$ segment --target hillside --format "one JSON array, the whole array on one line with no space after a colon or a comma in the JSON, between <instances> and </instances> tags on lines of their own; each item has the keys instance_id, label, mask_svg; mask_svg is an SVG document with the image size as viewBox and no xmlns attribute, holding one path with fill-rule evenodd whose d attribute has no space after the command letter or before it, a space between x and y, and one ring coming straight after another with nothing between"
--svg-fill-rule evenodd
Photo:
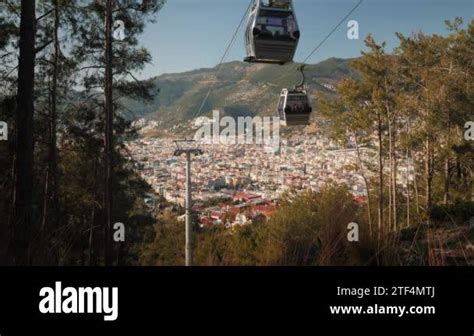
<instances>
[{"instance_id":1,"label":"hillside","mask_svg":"<svg viewBox=\"0 0 474 336\"><path fill-rule=\"evenodd\" d=\"M161 121L165 127L181 123L191 118L199 108L208 90L210 84L215 83L214 88L201 114L209 116L213 109L219 109L227 115L241 116L248 115L271 115L275 108L282 87L291 87L300 81L300 76L296 69L300 64L291 64L284 66L280 66L261 64L249 64L237 61L223 64L220 73L216 78L217 67L210 69L202 69L176 74L165 74L152 79L160 91L152 103L145 103L128 100L124 100L127 117L133 119L142 117ZM345 76L353 76L354 72L349 67L350 60L331 58L314 65L307 65L306 70L307 84L313 97L317 92L332 93L331 86Z\"/></svg>"}]
</instances>

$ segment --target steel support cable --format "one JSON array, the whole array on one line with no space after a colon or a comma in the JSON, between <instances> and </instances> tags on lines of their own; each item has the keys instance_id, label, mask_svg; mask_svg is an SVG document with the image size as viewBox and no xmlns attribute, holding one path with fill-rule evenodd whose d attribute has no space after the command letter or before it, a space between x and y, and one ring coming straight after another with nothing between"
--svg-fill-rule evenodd
<instances>
[{"instance_id":1,"label":"steel support cable","mask_svg":"<svg viewBox=\"0 0 474 336\"><path fill-rule=\"evenodd\" d=\"M225 51L220 60L216 73L216 80L211 83L207 92L199 108L192 118L193 119L200 115L217 81L217 78L220 72L223 63L228 53L235 42L239 31L243 24L255 0L251 0L234 33Z\"/></svg>"}]
</instances>

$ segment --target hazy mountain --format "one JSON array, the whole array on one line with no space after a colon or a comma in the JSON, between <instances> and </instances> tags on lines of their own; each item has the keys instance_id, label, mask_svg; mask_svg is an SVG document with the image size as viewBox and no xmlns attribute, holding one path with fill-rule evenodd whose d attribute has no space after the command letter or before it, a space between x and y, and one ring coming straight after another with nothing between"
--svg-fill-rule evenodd
<instances>
[{"instance_id":1,"label":"hazy mountain","mask_svg":"<svg viewBox=\"0 0 474 336\"><path fill-rule=\"evenodd\" d=\"M165 74L152 79L160 90L153 102L146 103L129 100L124 101L126 115L130 118L138 118L142 117L162 121L165 126L171 126L191 119L197 112L211 84L216 83L200 115L210 115L213 109L219 109L227 115L239 116L244 115L272 115L276 107L281 89L285 87L292 87L300 81L300 75L296 70L299 64L291 64L284 66L260 64L249 64L241 62L231 62L223 64L217 77L217 67L210 69L202 69L176 74ZM331 58L317 64L306 66L306 82L312 95L320 91L328 93L332 92L331 86L345 76L354 76L355 74L349 66L351 60Z\"/></svg>"}]
</instances>

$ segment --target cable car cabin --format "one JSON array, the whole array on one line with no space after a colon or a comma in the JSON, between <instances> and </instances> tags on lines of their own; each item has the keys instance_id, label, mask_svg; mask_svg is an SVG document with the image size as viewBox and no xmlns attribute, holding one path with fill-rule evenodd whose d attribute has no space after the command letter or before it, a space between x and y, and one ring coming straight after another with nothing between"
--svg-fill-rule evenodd
<instances>
[{"instance_id":1,"label":"cable car cabin","mask_svg":"<svg viewBox=\"0 0 474 336\"><path fill-rule=\"evenodd\" d=\"M297 89L293 90L283 89L281 93L277 111L281 126L295 126L308 125L310 120L310 116L312 112L311 102L308 94L305 89Z\"/></svg>"},{"instance_id":2,"label":"cable car cabin","mask_svg":"<svg viewBox=\"0 0 474 336\"><path fill-rule=\"evenodd\" d=\"M285 64L292 62L298 43L300 37L300 33L295 15L293 9L292 0L255 0L251 10L245 35L245 40L247 56L244 61L248 62Z\"/></svg>"}]
</instances>

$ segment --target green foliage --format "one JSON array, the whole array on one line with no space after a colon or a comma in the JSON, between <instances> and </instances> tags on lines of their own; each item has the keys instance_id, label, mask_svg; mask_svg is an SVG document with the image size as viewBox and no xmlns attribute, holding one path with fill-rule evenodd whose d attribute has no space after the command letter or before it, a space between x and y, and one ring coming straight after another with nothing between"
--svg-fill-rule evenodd
<instances>
[{"instance_id":1,"label":"green foliage","mask_svg":"<svg viewBox=\"0 0 474 336\"><path fill-rule=\"evenodd\" d=\"M358 217L358 207L354 204L353 197L345 186L329 186L317 194L307 192L293 199L283 199L281 207L267 223L263 218L249 225L229 229L219 226L198 231L195 240L195 264L208 266L231 265L247 266L284 265L298 266L311 265L333 265L359 262L358 246L350 247L347 238L347 225ZM168 216L164 216L156 227L156 239L145 247L141 261L144 265L181 265L183 261L184 233L184 223L180 223Z\"/></svg>"},{"instance_id":2,"label":"green foliage","mask_svg":"<svg viewBox=\"0 0 474 336\"><path fill-rule=\"evenodd\" d=\"M140 262L142 265L165 266L184 265L184 223L177 222L176 217L172 217L167 215L162 217L154 227L155 229L155 237L152 242L144 246L141 252Z\"/></svg>"},{"instance_id":3,"label":"green foliage","mask_svg":"<svg viewBox=\"0 0 474 336\"><path fill-rule=\"evenodd\" d=\"M284 202L284 204L271 219L268 225L262 249L262 263L270 265L316 265L337 264L344 253L347 242L347 225L355 219L357 209L353 202L353 198L346 187L329 185L318 194L307 192L293 200Z\"/></svg>"},{"instance_id":4,"label":"green foliage","mask_svg":"<svg viewBox=\"0 0 474 336\"><path fill-rule=\"evenodd\" d=\"M28 253L28 263L43 265L104 265L104 220L105 215L104 192L104 139L105 127L103 93L105 82L104 77L105 2L37 0L35 47L35 81L25 84L36 93L30 106L34 106L34 162L27 165L34 173L31 189L33 194L31 224L22 234L29 239L23 253ZM123 141L135 135L128 122L117 115L113 122L114 150L112 155L114 166L112 185L114 203L110 210L116 222L124 222L126 231L125 242L114 244L113 252L114 264L136 264L143 244L152 240L153 225L155 221L143 203L143 196L152 190L130 169L134 166L125 157ZM12 1L9 6L0 6L0 120L9 121L9 141L0 143L0 168L7 173L0 182L0 230L1 242L0 257L4 257L5 241L14 241L11 237L12 199L15 194L15 175L13 169L15 141L15 131L20 127L14 123L18 56L19 1ZM115 0L112 19L120 19L126 24L127 36L125 40L113 43L113 84L115 96L123 98L148 99L159 92L151 83L136 81L133 74L151 60L150 53L138 44L138 36L161 8L164 1L129 1ZM7 263L15 263L15 257L8 256ZM121 108L118 101L113 108Z\"/></svg>"},{"instance_id":5,"label":"green foliage","mask_svg":"<svg viewBox=\"0 0 474 336\"><path fill-rule=\"evenodd\" d=\"M437 205L433 208L432 215L432 220L444 223L448 222L449 223L462 224L468 221L472 218L474 218L474 202L458 201L452 204L444 205Z\"/></svg>"},{"instance_id":6,"label":"green foliage","mask_svg":"<svg viewBox=\"0 0 474 336\"><path fill-rule=\"evenodd\" d=\"M373 150L368 154L359 156L356 171L364 177L372 206L371 210L367 207L368 218L377 218L377 230L382 236L398 230L404 225L417 225L421 219L429 221L435 204L462 201L473 201L473 173L472 146L464 140L463 133L464 123L470 119L474 108L472 86L474 72L472 60L474 56L473 46L474 20L464 30L461 18L457 18L452 22L447 21L448 36L427 35L420 32L409 36L397 34L400 44L393 54L385 53L385 43L377 44L370 35L366 38L366 50L351 64L359 75L345 78L337 85L337 98L321 96L319 106L322 114L330 123L330 131L333 138L344 145L351 141L358 148L365 147ZM400 181L403 174L399 166L405 167L413 159L412 172L415 179L402 187Z\"/></svg>"}]
</instances>

